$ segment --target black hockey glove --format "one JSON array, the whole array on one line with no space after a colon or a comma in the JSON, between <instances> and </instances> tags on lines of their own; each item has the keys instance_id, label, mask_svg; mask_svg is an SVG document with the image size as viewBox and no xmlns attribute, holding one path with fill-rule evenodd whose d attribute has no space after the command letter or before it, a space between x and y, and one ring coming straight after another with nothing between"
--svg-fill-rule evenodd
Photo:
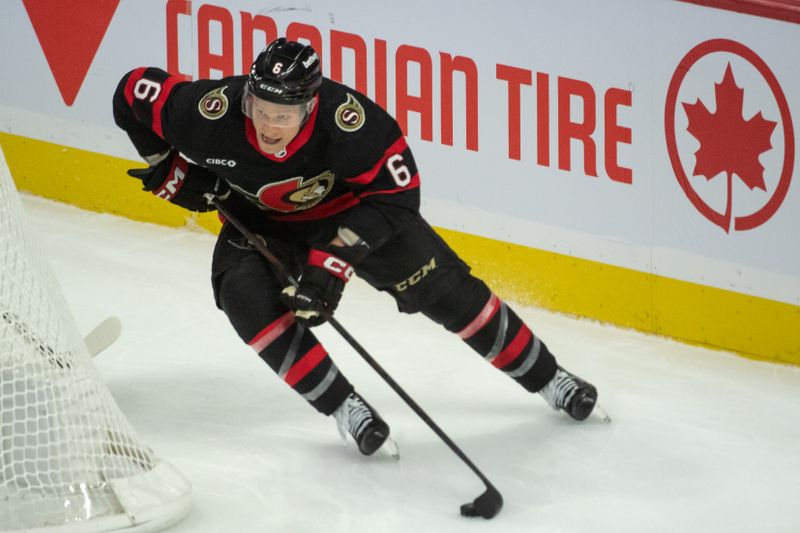
<instances>
[{"instance_id":1,"label":"black hockey glove","mask_svg":"<svg viewBox=\"0 0 800 533\"><path fill-rule=\"evenodd\" d=\"M128 175L141 180L143 184L143 190L151 192L157 196L192 211L205 212L215 209L204 196L209 193L221 199L225 199L230 193L230 188L226 182L205 168L190 163L181 157L177 151L171 151L166 157L156 164L144 169L131 169L127 171Z\"/></svg>"},{"instance_id":2,"label":"black hockey glove","mask_svg":"<svg viewBox=\"0 0 800 533\"><path fill-rule=\"evenodd\" d=\"M303 270L298 287L290 286L284 289L282 295L284 301L294 312L297 322L309 327L317 326L325 322L333 313L337 307L342 295L344 286L353 275L353 269L348 263L327 251L312 249L309 254L307 263Z\"/></svg>"}]
</instances>

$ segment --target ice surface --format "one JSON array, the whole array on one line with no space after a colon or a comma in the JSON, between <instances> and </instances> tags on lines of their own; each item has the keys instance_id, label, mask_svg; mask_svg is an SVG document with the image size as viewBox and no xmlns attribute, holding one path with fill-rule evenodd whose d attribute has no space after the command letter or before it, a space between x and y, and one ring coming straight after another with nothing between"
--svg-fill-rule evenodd
<instances>
[{"instance_id":1,"label":"ice surface","mask_svg":"<svg viewBox=\"0 0 800 533\"><path fill-rule=\"evenodd\" d=\"M321 417L293 392L239 339L213 301L208 275L214 238L203 233L141 224L26 196L23 201L65 292L80 329L84 333L108 315L118 315L124 324L121 338L95 361L118 403L147 443L184 473L193 483L193 511L170 532L267 532L318 533L471 532L779 532L800 532L800 369L758 362L521 306L514 307L568 369L598 385L601 402L615 421L608 426L595 417L580 425L550 410L541 398L529 395L478 357L457 338L420 316L399 315L392 300L357 280L348 287L337 317L473 460L505 496L505 509L494 520L460 518L458 508L483 492L483 485L327 325L316 330L339 366L389 423L403 455L398 463L387 457L364 458L341 442L333 420Z\"/></svg>"}]
</instances>

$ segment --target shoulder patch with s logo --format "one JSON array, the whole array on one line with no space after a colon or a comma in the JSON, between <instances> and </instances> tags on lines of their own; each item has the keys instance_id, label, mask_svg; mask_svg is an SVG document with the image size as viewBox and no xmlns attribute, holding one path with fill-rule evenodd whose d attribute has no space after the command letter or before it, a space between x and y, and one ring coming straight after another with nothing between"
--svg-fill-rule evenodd
<instances>
[{"instance_id":1,"label":"shoulder patch with s logo","mask_svg":"<svg viewBox=\"0 0 800 533\"><path fill-rule=\"evenodd\" d=\"M221 118L226 112L229 106L229 102L227 96L223 94L227 86L222 87L211 91L203 96L198 104L198 108L201 115L207 119L214 120Z\"/></svg>"},{"instance_id":2,"label":"shoulder patch with s logo","mask_svg":"<svg viewBox=\"0 0 800 533\"><path fill-rule=\"evenodd\" d=\"M363 107L353 95L348 92L347 101L338 107L335 114L335 120L338 127L345 132L353 132L359 130L363 125L365 121L365 112Z\"/></svg>"}]
</instances>

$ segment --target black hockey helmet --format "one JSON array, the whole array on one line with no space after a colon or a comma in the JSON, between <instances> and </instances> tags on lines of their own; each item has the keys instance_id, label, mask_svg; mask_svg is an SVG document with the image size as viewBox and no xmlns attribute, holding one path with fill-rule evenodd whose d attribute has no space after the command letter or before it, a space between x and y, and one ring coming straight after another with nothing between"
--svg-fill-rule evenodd
<instances>
[{"instance_id":1,"label":"black hockey helmet","mask_svg":"<svg viewBox=\"0 0 800 533\"><path fill-rule=\"evenodd\" d=\"M269 102L288 105L305 103L313 99L322 82L321 64L317 52L310 46L281 37L272 42L258 56L252 65L246 84L246 92Z\"/></svg>"}]
</instances>

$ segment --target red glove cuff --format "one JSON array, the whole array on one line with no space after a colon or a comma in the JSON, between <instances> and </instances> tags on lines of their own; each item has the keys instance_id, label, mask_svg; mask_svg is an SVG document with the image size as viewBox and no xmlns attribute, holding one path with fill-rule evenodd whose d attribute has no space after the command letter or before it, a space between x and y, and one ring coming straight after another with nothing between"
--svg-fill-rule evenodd
<instances>
[{"instance_id":1,"label":"red glove cuff","mask_svg":"<svg viewBox=\"0 0 800 533\"><path fill-rule=\"evenodd\" d=\"M308 264L325 270L331 274L339 278L346 283L353 275L354 271L351 265L345 261L327 252L311 248L308 259Z\"/></svg>"},{"instance_id":2,"label":"red glove cuff","mask_svg":"<svg viewBox=\"0 0 800 533\"><path fill-rule=\"evenodd\" d=\"M180 190L183 185L188 169L188 162L176 153L175 153L167 176L163 183L156 189L151 192L155 195L166 200L172 199Z\"/></svg>"}]
</instances>

